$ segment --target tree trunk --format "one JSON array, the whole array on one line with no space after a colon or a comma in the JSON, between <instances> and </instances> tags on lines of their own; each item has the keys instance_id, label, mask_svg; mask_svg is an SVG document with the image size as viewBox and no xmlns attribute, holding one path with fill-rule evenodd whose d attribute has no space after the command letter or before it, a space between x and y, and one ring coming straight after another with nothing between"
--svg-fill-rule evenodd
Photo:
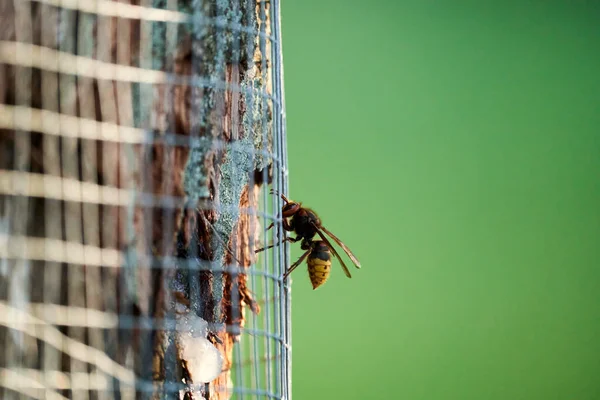
<instances>
[{"instance_id":1,"label":"tree trunk","mask_svg":"<svg viewBox=\"0 0 600 400\"><path fill-rule=\"evenodd\" d=\"M132 399L135 383L138 398L170 398L174 397L224 399L231 397L232 352L245 323L245 305L258 314L259 308L247 286L246 270L255 263L254 243L258 230L258 196L261 186L272 179L272 143L270 53L270 5L252 0L142 0L120 1L122 8L95 8L79 1L79 9L63 9L35 2L2 0L0 6L0 233L4 244L0 244L0 312L23 321L0 319L0 343L6 350L0 360L5 373L19 369L66 372L72 383L50 390L70 398L113 398L114 391ZM194 353L207 340L221 352L222 372L209 383L203 382L204 372L195 369L203 355ZM0 397L5 398L42 389L10 387L8 380L0 382ZM54 304L69 322L51 321L48 306ZM87 387L75 388L75 373L87 375ZM96 374L105 378L103 389L94 388ZM151 8L168 10L157 18ZM49 339L60 336L62 345ZM197 341L188 346L190 334ZM176 386L183 381L188 389Z\"/></svg>"}]
</instances>

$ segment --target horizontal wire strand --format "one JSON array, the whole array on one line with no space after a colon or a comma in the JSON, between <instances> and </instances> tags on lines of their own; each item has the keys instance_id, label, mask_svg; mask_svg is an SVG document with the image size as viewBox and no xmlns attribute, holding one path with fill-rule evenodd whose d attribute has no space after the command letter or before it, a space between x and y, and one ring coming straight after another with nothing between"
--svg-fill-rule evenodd
<instances>
[{"instance_id":1,"label":"horizontal wire strand","mask_svg":"<svg viewBox=\"0 0 600 400\"><path fill-rule=\"evenodd\" d=\"M107 380L99 374L81 372L77 373L67 373L59 371L43 371L25 368L13 369L0 368L0 385L38 399L54 399L61 400L68 399L49 389L66 390L95 390L99 391L112 389ZM242 394L262 396L279 400L280 396L266 390L234 387L232 390L234 394ZM147 393L153 393L156 389L152 381L137 380L135 385L125 386L125 391L134 389ZM193 389L202 389L205 384L184 384L165 382L164 386L170 392ZM48 391L56 395L47 395ZM35 392L41 391L39 397ZM78 384L70 384L76 380ZM214 389L221 390L221 386Z\"/></svg>"},{"instance_id":2,"label":"horizontal wire strand","mask_svg":"<svg viewBox=\"0 0 600 400\"><path fill-rule=\"evenodd\" d=\"M38 303L28 304L28 310L17 309L4 301L0 301L0 310L16 310L21 313L10 312L5 315L0 315L0 324L8 326L15 321L22 325L33 326L72 326L103 329L132 329L136 328L152 330L159 326L171 331L178 330L178 320L171 318L156 318L141 316L135 317L111 312L96 310L88 308ZM285 338L264 330L249 328L240 328L234 324L230 324L209 323L208 327L214 331L225 328L229 332L241 333L273 339L279 342L283 342ZM27 315L30 319L22 319L22 315Z\"/></svg>"},{"instance_id":3,"label":"horizontal wire strand","mask_svg":"<svg viewBox=\"0 0 600 400\"><path fill-rule=\"evenodd\" d=\"M133 193L129 190L77 180L72 178L65 178L49 175L0 169L0 194L6 195L36 197L73 202L89 203L123 207L128 207L132 205L170 209L213 210L218 212L225 211L238 211L242 214L258 216L271 220L279 220L281 217L250 208L231 207L208 203L202 200L196 201L182 197L168 196L139 192Z\"/></svg>"},{"instance_id":4,"label":"horizontal wire strand","mask_svg":"<svg viewBox=\"0 0 600 400\"><path fill-rule=\"evenodd\" d=\"M50 389L37 379L40 377L36 374L31 373L31 371L42 372L38 370L30 370L11 368L12 369L0 368L0 386L39 400L67 400L69 399Z\"/></svg>"},{"instance_id":5,"label":"horizontal wire strand","mask_svg":"<svg viewBox=\"0 0 600 400\"><path fill-rule=\"evenodd\" d=\"M10 235L0 233L0 258L9 259L32 260L73 264L83 265L91 267L120 268L124 266L126 261L126 251L82 244L77 242L55 239ZM215 266L212 262L195 258L160 257L148 254L138 254L139 258L145 256L151 260L149 265L142 263L136 264L137 268L165 269L165 265L194 271L209 271L226 272L232 274L249 274L253 276L261 276L269 278L277 282L281 282L283 278L266 271L249 268L243 269L236 265L225 266L220 268Z\"/></svg>"},{"instance_id":6,"label":"horizontal wire strand","mask_svg":"<svg viewBox=\"0 0 600 400\"><path fill-rule=\"evenodd\" d=\"M193 16L183 12L161 8L148 7L118 2L109 0L20 0L50 5L62 9L75 10L96 15L139 20L151 22L192 23ZM250 28L238 23L233 23L214 18L204 17L200 23L194 22L198 25L212 26L224 28L228 28L234 31L247 33L263 37L275 42L276 38L272 35L268 35L258 30Z\"/></svg>"},{"instance_id":7,"label":"horizontal wire strand","mask_svg":"<svg viewBox=\"0 0 600 400\"><path fill-rule=\"evenodd\" d=\"M42 69L42 70L83 77L122 82L153 84L166 84L185 85L203 88L212 88L224 90L232 90L247 94L251 93L251 89L244 89L238 85L231 84L221 80L201 78L194 76L179 75L160 71L106 62L87 57L76 55L66 52L27 43L7 41L0 41L0 61L8 64L25 67ZM257 92L260 96L275 102L277 101L273 96L263 92Z\"/></svg>"},{"instance_id":8,"label":"horizontal wire strand","mask_svg":"<svg viewBox=\"0 0 600 400\"><path fill-rule=\"evenodd\" d=\"M106 141L125 144L161 144L186 147L206 145L208 139L203 137L195 137L167 132L160 132L156 133L138 128L130 127L107 122L102 122L87 118L77 117L52 111L21 106L3 105L0 109L0 128L13 129L36 132L62 137ZM280 163L279 156L265 150L247 149L242 146L236 146L236 142L225 142L221 140L211 138L210 143L213 149L223 150L230 146L235 146L236 150L252 155L260 154L267 157L275 162Z\"/></svg>"}]
</instances>

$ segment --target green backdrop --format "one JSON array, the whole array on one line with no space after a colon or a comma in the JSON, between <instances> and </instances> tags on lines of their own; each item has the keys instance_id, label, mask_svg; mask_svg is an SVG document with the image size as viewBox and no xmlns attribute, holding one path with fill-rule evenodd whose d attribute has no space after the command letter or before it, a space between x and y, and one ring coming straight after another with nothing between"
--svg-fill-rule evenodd
<instances>
[{"instance_id":1,"label":"green backdrop","mask_svg":"<svg viewBox=\"0 0 600 400\"><path fill-rule=\"evenodd\" d=\"M282 16L291 197L318 211L325 225L349 245L364 265L349 281L336 264L329 282L312 292L305 266L293 273L293 394L295 399L411 399L585 400L600 399L600 7L597 1L475 1L283 1ZM293 246L293 260L301 254L298 244Z\"/></svg>"}]
</instances>

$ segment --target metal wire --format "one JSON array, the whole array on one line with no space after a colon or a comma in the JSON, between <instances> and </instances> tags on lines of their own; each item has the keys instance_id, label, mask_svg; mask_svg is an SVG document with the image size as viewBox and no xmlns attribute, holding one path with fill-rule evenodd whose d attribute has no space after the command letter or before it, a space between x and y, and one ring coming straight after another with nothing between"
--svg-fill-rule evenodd
<instances>
[{"instance_id":1,"label":"metal wire","mask_svg":"<svg viewBox=\"0 0 600 400\"><path fill-rule=\"evenodd\" d=\"M254 256L254 249L277 240L281 232L281 198L269 194L269 187L287 194L287 161L279 0L8 0L0 3L0 148L0 347L0 399L145 399L180 398L291 399L291 290L282 277L290 256L285 243ZM194 354L181 343L188 337L199 337L222 354L222 370L208 382L194 380Z\"/></svg>"}]
</instances>

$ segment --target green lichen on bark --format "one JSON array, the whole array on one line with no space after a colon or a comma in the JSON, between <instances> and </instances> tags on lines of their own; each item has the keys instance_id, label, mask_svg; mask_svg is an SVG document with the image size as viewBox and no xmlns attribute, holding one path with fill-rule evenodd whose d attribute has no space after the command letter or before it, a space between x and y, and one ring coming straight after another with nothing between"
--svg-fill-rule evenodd
<instances>
[{"instance_id":1,"label":"green lichen on bark","mask_svg":"<svg viewBox=\"0 0 600 400\"><path fill-rule=\"evenodd\" d=\"M190 149L184 173L184 188L186 196L191 199L200 199L209 197L209 190L207 184L208 179L205 161L206 154L211 148L211 138L201 137L193 140L190 146Z\"/></svg>"},{"instance_id":2,"label":"green lichen on bark","mask_svg":"<svg viewBox=\"0 0 600 400\"><path fill-rule=\"evenodd\" d=\"M254 54L258 29L258 22L256 18L255 2L246 0L233 1L229 0L204 1L204 11L207 27L205 36L208 54L215 54L226 63L235 63L245 67L251 60Z\"/></svg>"},{"instance_id":3,"label":"green lichen on bark","mask_svg":"<svg viewBox=\"0 0 600 400\"><path fill-rule=\"evenodd\" d=\"M193 55L199 63L196 73L203 77L207 84L203 91L202 104L200 111L200 128L209 133L218 134L218 122L210 119L216 104L216 93L226 90L225 83L225 66L229 64L238 64L243 71L253 59L257 43L256 36L258 25L253 1L243 0L239 1L221 0L202 1L197 0L192 2L192 8L186 11L193 15L190 29L193 39Z\"/></svg>"},{"instance_id":4,"label":"green lichen on bark","mask_svg":"<svg viewBox=\"0 0 600 400\"><path fill-rule=\"evenodd\" d=\"M166 22L157 21L152 23L152 68L155 70L162 70L166 62ZM166 0L153 0L152 8L163 9L167 8Z\"/></svg>"},{"instance_id":5,"label":"green lichen on bark","mask_svg":"<svg viewBox=\"0 0 600 400\"><path fill-rule=\"evenodd\" d=\"M215 271L220 271L225 264L225 257L227 249L222 244L228 242L239 219L239 207L243 189L248 183L249 177L254 168L254 161L252 155L253 142L249 136L234 142L229 145L219 172L219 196L217 205L221 210L214 225L215 233L220 238L214 237L211 244L213 249L213 261L217 267ZM223 272L215 272L213 276L213 297L215 301L214 315L218 316L222 315L222 298L224 286Z\"/></svg>"},{"instance_id":6,"label":"green lichen on bark","mask_svg":"<svg viewBox=\"0 0 600 400\"><path fill-rule=\"evenodd\" d=\"M246 136L252 137L253 146L255 151L254 168L260 171L267 167L271 163L271 158L262 153L265 151L272 152L272 118L271 111L268 105L268 100L264 98L265 85L261 77L253 77L252 71L247 71L241 85L243 99L246 109L243 115L242 120L243 125Z\"/></svg>"}]
</instances>

